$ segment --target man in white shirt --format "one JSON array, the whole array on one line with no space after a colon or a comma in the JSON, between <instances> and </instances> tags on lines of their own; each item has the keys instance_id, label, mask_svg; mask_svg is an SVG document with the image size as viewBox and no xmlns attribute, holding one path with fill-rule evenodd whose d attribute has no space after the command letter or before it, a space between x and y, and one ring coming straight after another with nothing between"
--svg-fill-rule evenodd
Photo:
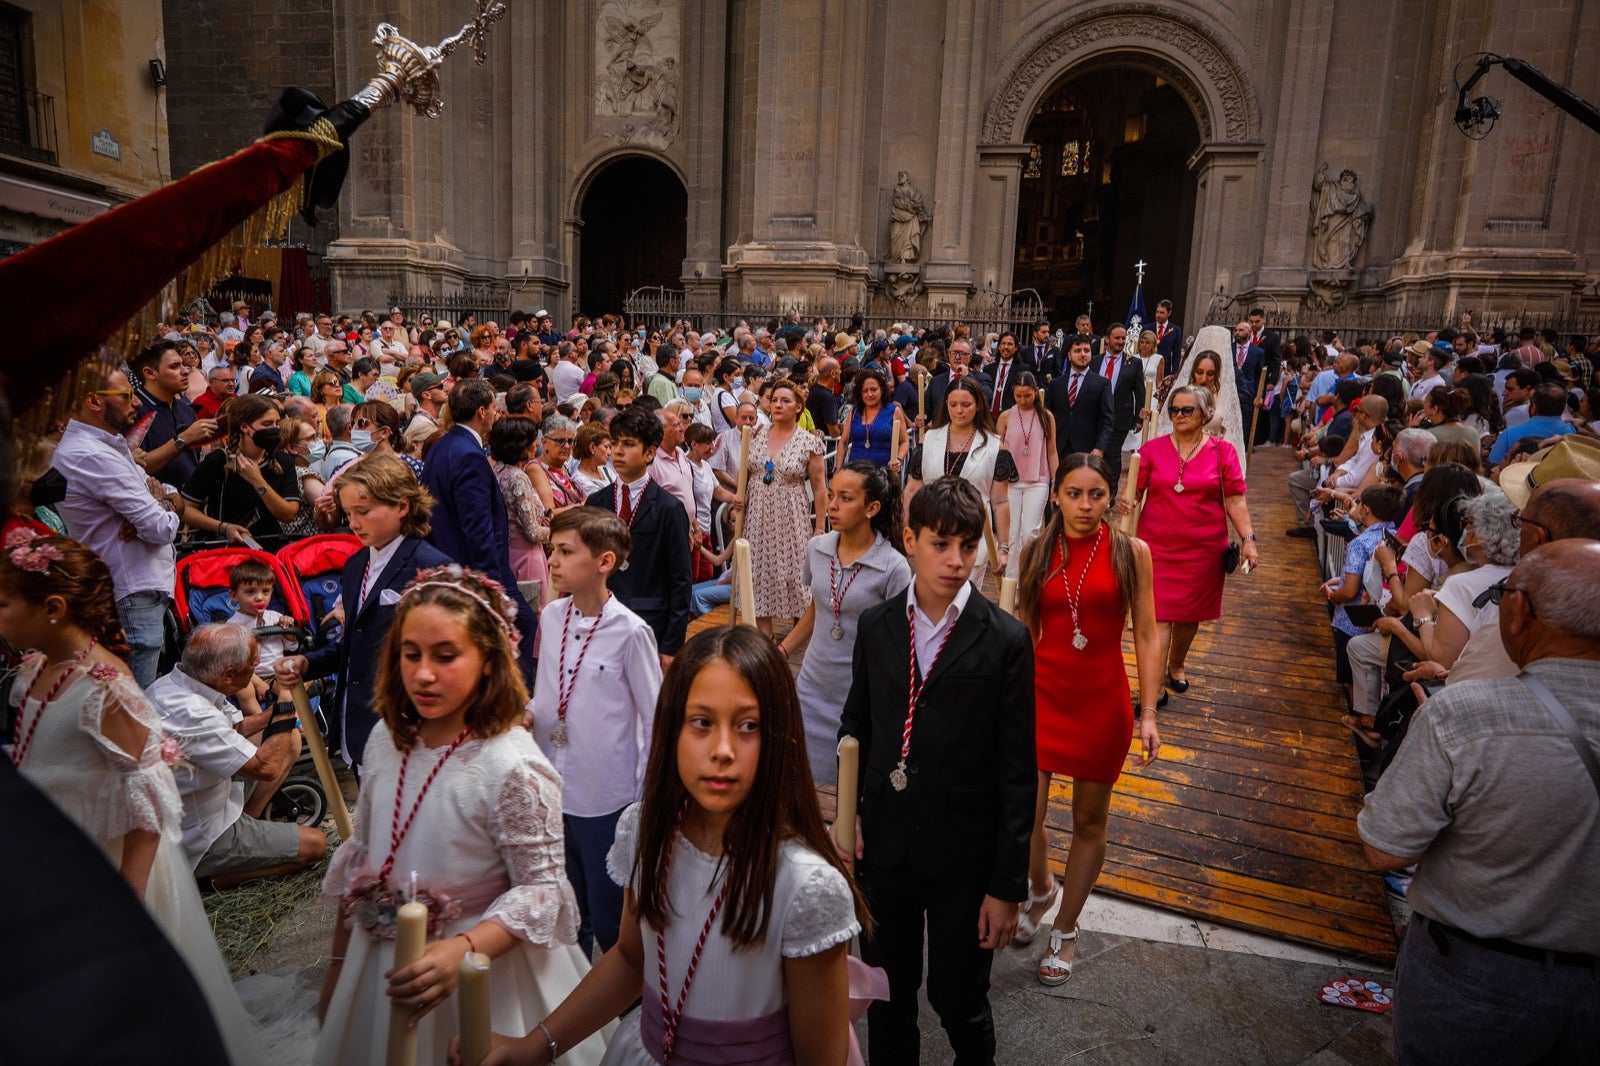
<instances>
[{"instance_id":1,"label":"man in white shirt","mask_svg":"<svg viewBox=\"0 0 1600 1066\"><path fill-rule=\"evenodd\" d=\"M297 873L326 854L326 839L319 829L261 818L271 797L289 773L301 750L301 737L291 705L245 718L224 696L248 684L258 659L255 639L246 628L225 624L200 625L191 636L181 664L149 686L147 694L161 717L163 731L181 745L184 759L174 770L183 804L183 847L195 876L213 878L214 887ZM259 747L246 737L260 734Z\"/></svg>"},{"instance_id":2,"label":"man in white shirt","mask_svg":"<svg viewBox=\"0 0 1600 1066\"><path fill-rule=\"evenodd\" d=\"M52 464L67 480L66 494L58 509L70 537L95 551L111 570L119 616L132 651L129 667L142 687L156 678L157 662L164 640L164 616L175 582L174 540L180 527L184 504L175 487L151 480L135 461L124 435L138 422L141 412L126 375L116 370L102 377L98 388L86 394L63 433Z\"/></svg>"},{"instance_id":3,"label":"man in white shirt","mask_svg":"<svg viewBox=\"0 0 1600 1066\"><path fill-rule=\"evenodd\" d=\"M1540 378L1535 371L1525 368L1519 368L1506 375L1503 391L1503 413L1506 429L1511 429L1526 423L1531 416L1530 404L1535 388L1540 384Z\"/></svg>"},{"instance_id":4,"label":"man in white shirt","mask_svg":"<svg viewBox=\"0 0 1600 1066\"><path fill-rule=\"evenodd\" d=\"M1418 341L1408 349L1415 354L1418 380L1411 390L1408 398L1415 399L1425 398L1434 388L1446 385L1446 378L1440 373L1444 356L1441 350L1428 345L1423 341Z\"/></svg>"},{"instance_id":5,"label":"man in white shirt","mask_svg":"<svg viewBox=\"0 0 1600 1066\"><path fill-rule=\"evenodd\" d=\"M547 372L554 399L557 404L563 403L580 392L587 372L575 345L569 341L562 341L556 347L557 361Z\"/></svg>"},{"instance_id":6,"label":"man in white shirt","mask_svg":"<svg viewBox=\"0 0 1600 1066\"><path fill-rule=\"evenodd\" d=\"M221 312L219 316L219 340L223 342L231 341L238 342L244 340L244 332L238 328L236 317L230 312Z\"/></svg>"},{"instance_id":7,"label":"man in white shirt","mask_svg":"<svg viewBox=\"0 0 1600 1066\"><path fill-rule=\"evenodd\" d=\"M742 429L748 427L753 434L758 422L759 409L756 404L747 401L738 405L735 425L720 433L709 462L717 481L729 491L737 491L738 468L742 449Z\"/></svg>"},{"instance_id":8,"label":"man in white shirt","mask_svg":"<svg viewBox=\"0 0 1600 1066\"><path fill-rule=\"evenodd\" d=\"M404 341L404 336L392 320L382 320L379 325L379 337L372 342L370 352L379 362L395 370L406 366L409 355L409 347Z\"/></svg>"}]
</instances>

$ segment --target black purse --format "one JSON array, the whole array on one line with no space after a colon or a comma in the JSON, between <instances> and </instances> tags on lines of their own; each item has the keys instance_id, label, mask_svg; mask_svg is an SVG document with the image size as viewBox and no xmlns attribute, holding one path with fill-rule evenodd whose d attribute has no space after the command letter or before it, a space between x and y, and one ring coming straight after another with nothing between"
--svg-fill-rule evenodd
<instances>
[{"instance_id":1,"label":"black purse","mask_svg":"<svg viewBox=\"0 0 1600 1066\"><path fill-rule=\"evenodd\" d=\"M1236 541L1230 541L1228 547L1223 550L1221 558L1221 567L1224 575L1230 575L1236 572L1240 564L1242 555L1242 548L1240 543Z\"/></svg>"}]
</instances>

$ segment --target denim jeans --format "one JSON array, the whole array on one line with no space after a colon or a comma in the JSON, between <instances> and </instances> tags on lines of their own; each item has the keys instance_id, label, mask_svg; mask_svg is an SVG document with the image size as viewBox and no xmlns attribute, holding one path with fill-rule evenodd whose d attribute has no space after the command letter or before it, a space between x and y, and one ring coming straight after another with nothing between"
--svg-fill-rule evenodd
<instances>
[{"instance_id":1,"label":"denim jeans","mask_svg":"<svg viewBox=\"0 0 1600 1066\"><path fill-rule=\"evenodd\" d=\"M690 611L691 617L698 617L709 612L717 606L730 603L732 588L730 583L718 581L717 577L692 585Z\"/></svg>"},{"instance_id":2,"label":"denim jeans","mask_svg":"<svg viewBox=\"0 0 1600 1066\"><path fill-rule=\"evenodd\" d=\"M1600 1042L1600 966L1553 963L1518 957L1441 932L1437 940L1424 920L1414 917L1406 932L1397 965L1394 1022L1396 1061L1401 1066L1490 1062L1499 1064L1568 1063L1590 1061Z\"/></svg>"},{"instance_id":3,"label":"denim jeans","mask_svg":"<svg viewBox=\"0 0 1600 1066\"><path fill-rule=\"evenodd\" d=\"M563 815L567 875L580 907L581 923L577 939L586 959L591 958L594 944L598 941L602 953L609 950L618 938L623 902L623 888L612 880L606 868L606 859L615 837L616 828L622 810L610 814L591 817Z\"/></svg>"},{"instance_id":4,"label":"denim jeans","mask_svg":"<svg viewBox=\"0 0 1600 1066\"><path fill-rule=\"evenodd\" d=\"M128 665L140 688L146 688L156 680L165 636L165 614L170 601L166 594L153 590L143 590L130 593L117 601L117 610L132 653Z\"/></svg>"}]
</instances>

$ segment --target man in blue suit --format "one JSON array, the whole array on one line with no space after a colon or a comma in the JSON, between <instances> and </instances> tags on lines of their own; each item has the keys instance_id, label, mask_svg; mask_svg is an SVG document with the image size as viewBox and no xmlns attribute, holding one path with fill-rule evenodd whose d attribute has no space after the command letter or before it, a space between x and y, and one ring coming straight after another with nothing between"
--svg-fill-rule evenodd
<instances>
[{"instance_id":1,"label":"man in blue suit","mask_svg":"<svg viewBox=\"0 0 1600 1066\"><path fill-rule=\"evenodd\" d=\"M534 681L537 616L520 593L509 560L507 510L484 448L494 418L494 389L486 379L475 378L459 381L450 392L449 404L454 426L430 447L425 461L423 483L435 500L429 539L434 546L460 564L483 573L499 583L517 606L517 626L521 636L519 658L530 692Z\"/></svg>"},{"instance_id":2,"label":"man in blue suit","mask_svg":"<svg viewBox=\"0 0 1600 1066\"><path fill-rule=\"evenodd\" d=\"M1157 337L1157 351L1163 360L1163 374L1169 376L1177 373L1183 358L1183 335L1181 326L1171 321L1173 306L1171 299L1163 299L1155 306L1154 321L1150 327Z\"/></svg>"},{"instance_id":3,"label":"man in blue suit","mask_svg":"<svg viewBox=\"0 0 1600 1066\"><path fill-rule=\"evenodd\" d=\"M1251 343L1251 325L1247 320L1236 323L1231 354L1234 364L1234 377L1236 390L1239 398L1243 434L1249 438L1259 376L1266 364L1266 350Z\"/></svg>"}]
</instances>

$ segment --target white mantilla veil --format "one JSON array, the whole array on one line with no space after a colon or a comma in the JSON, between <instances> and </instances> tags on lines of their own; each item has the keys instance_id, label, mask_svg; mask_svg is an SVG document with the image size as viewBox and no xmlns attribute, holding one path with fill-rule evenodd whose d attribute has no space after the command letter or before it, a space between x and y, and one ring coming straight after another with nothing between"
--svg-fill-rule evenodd
<instances>
[{"instance_id":1,"label":"white mantilla veil","mask_svg":"<svg viewBox=\"0 0 1600 1066\"><path fill-rule=\"evenodd\" d=\"M1243 473L1247 468L1248 456L1244 443L1245 427L1235 381L1235 368L1232 356L1232 334L1226 327L1212 325L1202 328L1173 381L1171 392L1190 383L1193 365L1200 355L1208 352L1216 355L1221 370L1214 420L1207 428L1209 434L1223 437L1234 446ZM1172 423L1164 402L1159 408L1156 435L1171 434Z\"/></svg>"}]
</instances>

